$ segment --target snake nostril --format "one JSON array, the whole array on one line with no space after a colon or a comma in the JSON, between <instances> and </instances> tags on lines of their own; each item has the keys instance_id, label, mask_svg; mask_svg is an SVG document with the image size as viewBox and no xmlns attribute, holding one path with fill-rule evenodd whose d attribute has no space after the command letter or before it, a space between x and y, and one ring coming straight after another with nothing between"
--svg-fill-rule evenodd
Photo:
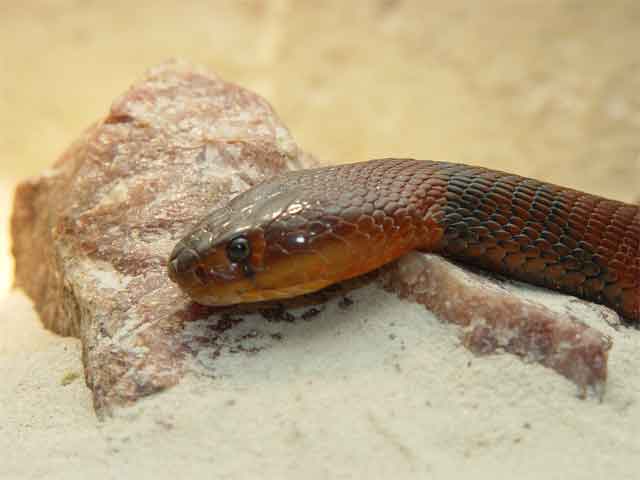
<instances>
[{"instance_id":1,"label":"snake nostril","mask_svg":"<svg viewBox=\"0 0 640 480\"><path fill-rule=\"evenodd\" d=\"M185 273L193 269L195 265L197 265L199 258L197 254L193 249L188 248L184 248L171 255L169 263L169 272L172 278Z\"/></svg>"}]
</instances>

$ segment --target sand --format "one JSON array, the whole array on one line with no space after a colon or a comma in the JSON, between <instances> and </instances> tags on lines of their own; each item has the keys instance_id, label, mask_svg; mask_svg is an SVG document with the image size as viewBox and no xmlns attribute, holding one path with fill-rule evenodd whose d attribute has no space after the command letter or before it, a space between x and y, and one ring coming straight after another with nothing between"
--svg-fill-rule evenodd
<instances>
[{"instance_id":1,"label":"sand","mask_svg":"<svg viewBox=\"0 0 640 480\"><path fill-rule=\"evenodd\" d=\"M460 346L455 328L441 324L417 305L400 319L391 314L400 302L389 294L369 288L354 294L355 307L346 314L334 305L312 322L285 326L284 342L255 356L221 356L214 369L187 378L179 387L119 412L116 418L102 423L94 417L89 392L81 379L80 348L77 340L57 338L43 331L25 298L15 293L2 302L2 314L12 319L2 324L1 339L11 339L12 347L3 342L0 358L2 421L0 478L164 478L205 476L211 478L505 478L637 478L640 422L637 335L609 330L615 339L609 386L604 401L578 399L575 386L549 370L506 355L477 358ZM242 328L264 328L257 319Z\"/></svg>"},{"instance_id":2,"label":"sand","mask_svg":"<svg viewBox=\"0 0 640 480\"><path fill-rule=\"evenodd\" d=\"M610 377L604 399L579 399L576 386L550 370L506 354L477 358L461 346L457 327L442 324L422 307L404 302L371 284L353 293L354 306L345 310L334 301L311 322L265 324L265 319L250 317L230 333L238 337L255 332L281 335L283 340L255 354L223 354L214 361L206 353L196 360L200 367L177 387L115 413L115 417L102 422L94 415L89 391L83 382L80 343L77 339L57 337L43 329L27 298L20 291L7 294L0 302L0 419L0 478L189 478L513 478L529 479L636 478L640 467L640 354L639 332L602 325L597 326L615 340L610 359ZM6 213L8 188L3 189L2 211ZM194 333L203 325L193 325Z\"/></svg>"}]
</instances>

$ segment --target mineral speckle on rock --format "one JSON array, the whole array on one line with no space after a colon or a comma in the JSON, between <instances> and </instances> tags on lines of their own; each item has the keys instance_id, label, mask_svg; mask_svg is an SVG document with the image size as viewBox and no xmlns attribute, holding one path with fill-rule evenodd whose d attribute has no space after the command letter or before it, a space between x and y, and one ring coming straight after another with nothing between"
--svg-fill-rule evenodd
<instances>
[{"instance_id":1,"label":"mineral speckle on rock","mask_svg":"<svg viewBox=\"0 0 640 480\"><path fill-rule=\"evenodd\" d=\"M602 396L607 375L608 353L612 345L610 338L579 320L580 316L595 316L596 309L603 318L618 317L611 309L593 304L593 312L582 311L583 315L574 314L572 298L526 286L519 286L464 269L436 255L413 253L402 258L382 276L383 284L400 295L424 305L441 319L462 326L463 345L475 353L481 355L504 351L520 356L526 361L539 363L555 370L575 383L579 388L579 394L584 397L589 389Z\"/></svg>"},{"instance_id":2,"label":"mineral speckle on rock","mask_svg":"<svg viewBox=\"0 0 640 480\"><path fill-rule=\"evenodd\" d=\"M181 63L169 63L153 69L114 103L106 118L89 129L46 173L17 187L12 223L13 251L16 262L15 283L29 294L46 327L58 333L82 338L86 381L93 391L96 410L102 412L113 404L123 404L175 384L182 374L184 353L190 349L181 336L184 322L198 314L166 274L166 259L174 244L206 213L263 178L287 169L313 165L313 160L301 152L268 103L254 93Z\"/></svg>"}]
</instances>

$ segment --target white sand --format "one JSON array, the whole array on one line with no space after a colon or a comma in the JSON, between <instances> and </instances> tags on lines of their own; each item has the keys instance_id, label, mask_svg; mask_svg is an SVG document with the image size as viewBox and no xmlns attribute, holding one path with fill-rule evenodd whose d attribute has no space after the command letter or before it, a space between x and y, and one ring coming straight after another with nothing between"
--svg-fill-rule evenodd
<instances>
[{"instance_id":1,"label":"white sand","mask_svg":"<svg viewBox=\"0 0 640 480\"><path fill-rule=\"evenodd\" d=\"M509 354L477 358L460 346L456 327L441 324L421 307L404 303L371 285L351 295L356 304L346 311L333 304L311 322L266 324L262 319L250 318L229 334L240 335L245 331L280 332L284 339L255 354L222 355L214 363L205 355L198 359L202 374L190 376L177 387L119 412L116 418L101 424L93 413L90 393L83 382L79 340L58 337L44 330L25 296L15 291L0 302L0 478L193 478L197 475L208 478L483 478L553 479L638 478L640 463L640 332L627 329L617 331L604 324L600 328L614 338L607 392L603 402L577 399L575 386L545 367L525 364ZM0 211L7 212L6 193Z\"/></svg>"}]
</instances>

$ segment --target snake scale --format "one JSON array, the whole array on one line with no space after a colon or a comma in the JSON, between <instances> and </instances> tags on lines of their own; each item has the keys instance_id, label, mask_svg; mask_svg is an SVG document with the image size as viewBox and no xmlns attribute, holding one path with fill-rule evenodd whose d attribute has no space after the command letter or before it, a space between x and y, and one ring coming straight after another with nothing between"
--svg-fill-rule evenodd
<instances>
[{"instance_id":1,"label":"snake scale","mask_svg":"<svg viewBox=\"0 0 640 480\"><path fill-rule=\"evenodd\" d=\"M220 305L285 298L314 291L334 283L369 272L412 250L429 251L522 281L609 306L631 322L640 322L640 207L505 172L461 164L405 159L380 159L365 162L288 172L265 181L232 199L227 206L214 210L176 245L169 259L169 276L199 304Z\"/></svg>"}]
</instances>

